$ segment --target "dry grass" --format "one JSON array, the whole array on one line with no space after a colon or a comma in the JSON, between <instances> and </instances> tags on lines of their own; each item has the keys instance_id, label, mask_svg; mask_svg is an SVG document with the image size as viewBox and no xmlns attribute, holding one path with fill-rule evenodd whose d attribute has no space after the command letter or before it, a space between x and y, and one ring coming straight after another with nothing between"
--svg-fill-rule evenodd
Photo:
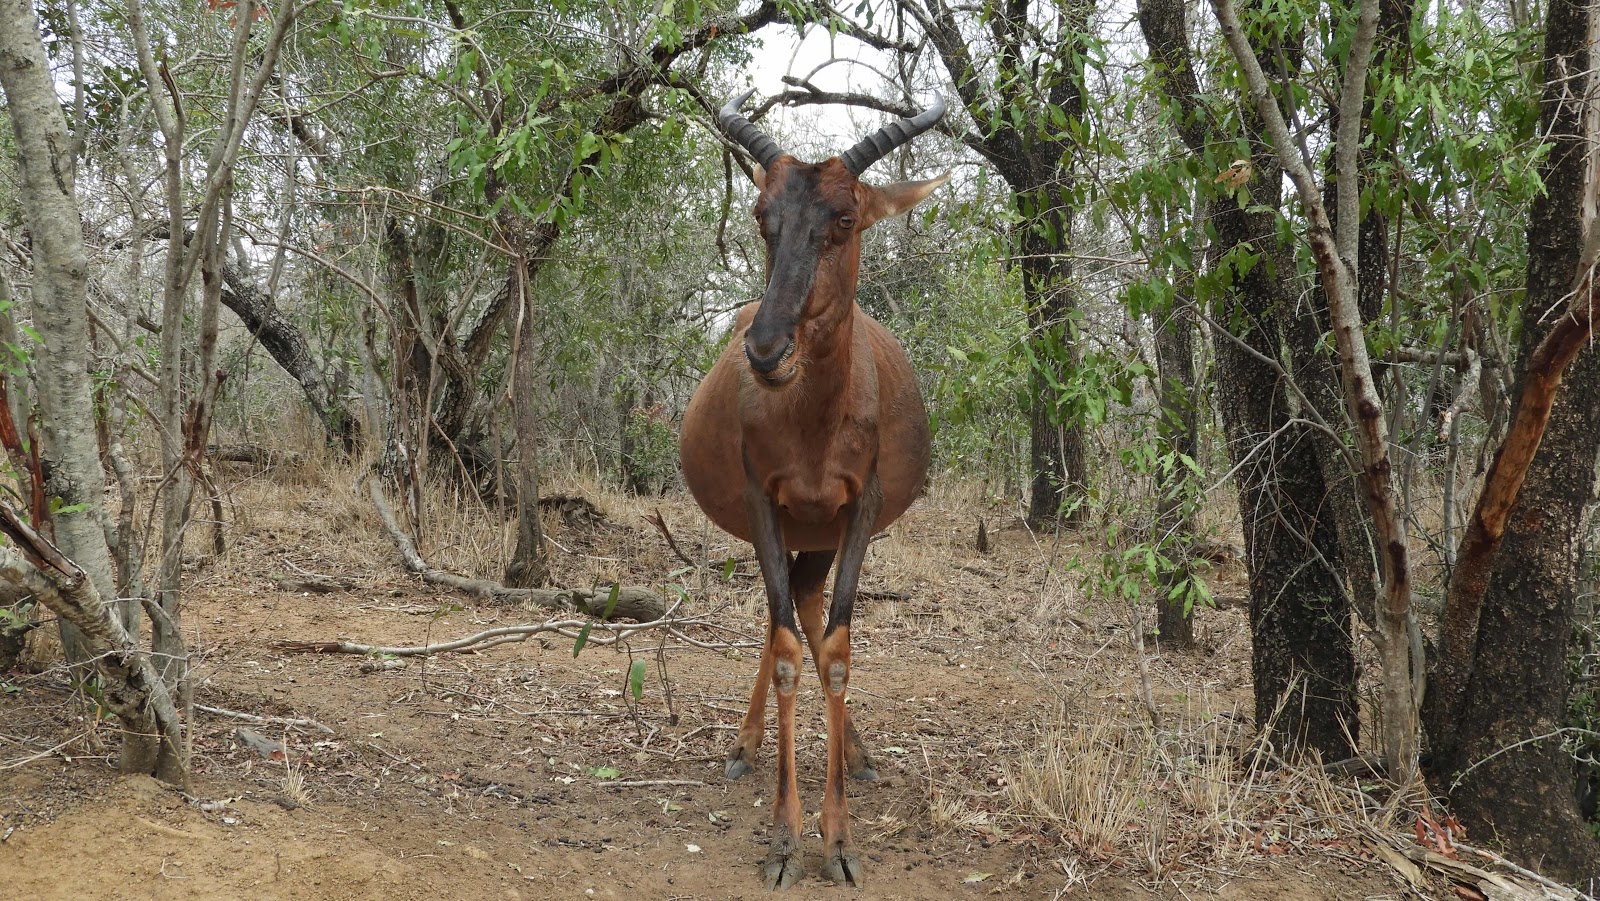
<instances>
[{"instance_id":1,"label":"dry grass","mask_svg":"<svg viewBox=\"0 0 1600 901\"><path fill-rule=\"evenodd\" d=\"M1037 825L1086 859L1136 866L1155 879L1182 868L1232 860L1251 854L1281 854L1346 844L1355 836L1380 832L1399 834L1396 822L1354 784L1328 775L1315 760L1300 766L1267 765L1272 758L1254 745L1241 720L1227 712L1203 716L1191 712L1162 728L1103 712L1038 728L1036 746L1010 760L1006 766L1009 813L1022 822Z\"/></svg>"},{"instance_id":2,"label":"dry grass","mask_svg":"<svg viewBox=\"0 0 1600 901\"><path fill-rule=\"evenodd\" d=\"M285 772L282 781L283 799L299 807L308 806L310 801L309 789L307 785L303 763L297 762L295 754L285 754L284 759ZM289 747L289 739L286 735L283 740L285 747Z\"/></svg>"},{"instance_id":3,"label":"dry grass","mask_svg":"<svg viewBox=\"0 0 1600 901\"><path fill-rule=\"evenodd\" d=\"M1090 855L1115 853L1144 817L1147 800L1155 789L1160 775L1152 763L1153 736L1146 730L1124 725L1108 718L1075 723L1059 723L1040 731L1038 750L1020 756L1007 766L1007 787L1016 814L1049 824L1074 846Z\"/></svg>"}]
</instances>

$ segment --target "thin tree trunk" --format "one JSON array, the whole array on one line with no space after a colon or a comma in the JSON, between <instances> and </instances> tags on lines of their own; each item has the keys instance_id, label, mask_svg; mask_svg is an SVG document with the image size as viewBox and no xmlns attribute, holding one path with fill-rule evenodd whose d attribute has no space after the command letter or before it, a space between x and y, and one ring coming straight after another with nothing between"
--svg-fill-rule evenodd
<instances>
[{"instance_id":1,"label":"thin tree trunk","mask_svg":"<svg viewBox=\"0 0 1600 901\"><path fill-rule=\"evenodd\" d=\"M543 395L538 386L535 346L536 342L531 295L527 281L527 268L520 259L516 265L521 311L517 332L513 396L516 439L519 455L516 502L518 531L518 542L505 574L505 585L515 588L537 588L549 584L551 577L548 553L539 512L539 406L537 399Z\"/></svg>"},{"instance_id":2,"label":"thin tree trunk","mask_svg":"<svg viewBox=\"0 0 1600 901\"><path fill-rule=\"evenodd\" d=\"M1176 298L1167 322L1156 329L1155 339L1159 381L1160 433L1165 452L1195 459L1198 435L1198 415L1193 343L1195 330L1191 298L1181 295ZM1185 467L1176 464L1172 469L1158 469L1157 480L1160 497L1156 528L1161 536L1192 535L1194 531L1193 515L1186 510L1182 489L1191 476ZM1165 590L1158 592L1156 616L1161 643L1186 649L1195 646L1193 609L1180 600L1173 600ZM1194 578L1188 548L1183 547L1178 570L1172 573L1165 588L1170 588Z\"/></svg>"},{"instance_id":3,"label":"thin tree trunk","mask_svg":"<svg viewBox=\"0 0 1600 901\"><path fill-rule=\"evenodd\" d=\"M1031 486L1028 521L1033 528L1080 525L1090 513L1084 502L1087 478L1082 425L1077 416L1060 408L1058 398L1074 376L1079 359L1072 319L1077 306L1070 280L1070 210L1060 208L1053 199L1060 189L1056 186L1035 192L1017 194L1018 211L1031 218L1022 225L1020 242L1023 297L1028 313L1032 359L1030 369L1030 456Z\"/></svg>"}]
</instances>

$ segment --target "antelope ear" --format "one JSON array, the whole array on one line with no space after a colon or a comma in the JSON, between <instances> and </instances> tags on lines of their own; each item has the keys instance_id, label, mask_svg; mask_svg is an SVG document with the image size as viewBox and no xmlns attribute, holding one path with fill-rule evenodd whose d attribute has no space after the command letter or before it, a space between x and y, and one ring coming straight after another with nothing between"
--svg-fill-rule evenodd
<instances>
[{"instance_id":1,"label":"antelope ear","mask_svg":"<svg viewBox=\"0 0 1600 901\"><path fill-rule=\"evenodd\" d=\"M934 178L920 181L900 182L880 187L869 187L869 202L863 205L864 228L878 221L905 213L927 198L932 192L949 180L952 172L948 171Z\"/></svg>"},{"instance_id":2,"label":"antelope ear","mask_svg":"<svg viewBox=\"0 0 1600 901\"><path fill-rule=\"evenodd\" d=\"M766 174L765 169L758 163L753 165L752 174L752 180L758 191L763 191Z\"/></svg>"}]
</instances>

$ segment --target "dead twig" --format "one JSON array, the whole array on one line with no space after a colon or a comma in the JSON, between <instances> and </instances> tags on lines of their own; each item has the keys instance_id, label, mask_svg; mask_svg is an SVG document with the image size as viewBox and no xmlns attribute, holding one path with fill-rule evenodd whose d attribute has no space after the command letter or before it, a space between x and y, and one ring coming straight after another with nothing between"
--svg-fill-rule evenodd
<instances>
[{"instance_id":1,"label":"dead twig","mask_svg":"<svg viewBox=\"0 0 1600 901\"><path fill-rule=\"evenodd\" d=\"M452 640L416 646L393 646L373 645L344 640L322 641L283 640L272 643L272 647L278 650L303 653L331 653L394 657L427 656L444 653L478 652L500 644L519 642L540 634L555 633L575 640L587 629L586 644L602 646L611 645L644 631L664 629L675 638L699 647L719 648L728 646L695 640L682 632L685 627L705 624L702 619L675 616L679 604L675 603L663 617L645 622L624 624L580 619L554 619L542 623L497 627Z\"/></svg>"}]
</instances>

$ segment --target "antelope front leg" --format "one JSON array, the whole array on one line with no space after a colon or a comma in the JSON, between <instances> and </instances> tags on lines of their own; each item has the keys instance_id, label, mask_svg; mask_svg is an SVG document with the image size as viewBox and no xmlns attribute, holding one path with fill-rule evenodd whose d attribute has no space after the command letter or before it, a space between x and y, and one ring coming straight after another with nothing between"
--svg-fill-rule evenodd
<instances>
[{"instance_id":1,"label":"antelope front leg","mask_svg":"<svg viewBox=\"0 0 1600 901\"><path fill-rule=\"evenodd\" d=\"M789 590L788 558L783 543L776 504L747 471L746 502L755 550L762 572L769 603L769 626L762 666L770 666L770 676L777 701L778 781L769 851L761 868L768 890L787 888L805 875L801 859L802 809L799 802L795 758L795 700L803 658L793 602ZM759 718L762 710L753 703L750 714Z\"/></svg>"},{"instance_id":2,"label":"antelope front leg","mask_svg":"<svg viewBox=\"0 0 1600 901\"><path fill-rule=\"evenodd\" d=\"M862 868L851 841L845 784L852 733L845 701L850 669L850 625L860 570L872 530L884 502L875 473L852 509L841 549L828 623L817 659L826 697L827 745L827 777L821 824L824 848L824 874L831 880L858 886L862 884Z\"/></svg>"},{"instance_id":3,"label":"antelope front leg","mask_svg":"<svg viewBox=\"0 0 1600 901\"><path fill-rule=\"evenodd\" d=\"M824 589L827 577L836 555L834 551L803 552L798 555L790 571L791 596L796 606L799 622L818 668L818 674L826 688L827 677L822 666ZM867 747L861 739L847 708L845 727L847 770L851 778L863 781L875 781L879 778Z\"/></svg>"}]
</instances>

